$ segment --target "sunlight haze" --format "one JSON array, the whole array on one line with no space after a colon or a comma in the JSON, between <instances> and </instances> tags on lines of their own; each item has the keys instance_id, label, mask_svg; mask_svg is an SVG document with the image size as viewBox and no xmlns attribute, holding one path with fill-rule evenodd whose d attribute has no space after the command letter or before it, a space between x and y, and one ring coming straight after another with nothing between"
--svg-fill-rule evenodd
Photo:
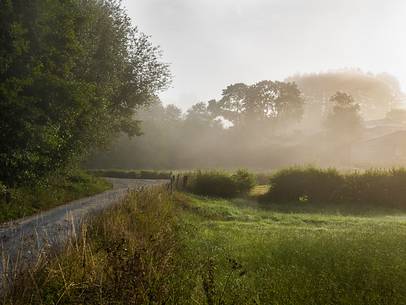
<instances>
[{"instance_id":1,"label":"sunlight haze","mask_svg":"<svg viewBox=\"0 0 406 305\"><path fill-rule=\"evenodd\" d=\"M390 0L385 2L373 0L282 0L220 0L125 0L124 3L132 19L138 26L140 30L151 36L151 40L162 47L164 54L164 60L171 63L174 79L171 89L160 95L165 104L174 103L185 109L196 102L218 97L225 86L235 82L253 83L262 79L276 79L281 80L293 74L315 72L346 68L359 68L366 72L380 73L387 72L398 78L404 91L406 87L406 45L404 36L406 1L400 0Z\"/></svg>"}]
</instances>

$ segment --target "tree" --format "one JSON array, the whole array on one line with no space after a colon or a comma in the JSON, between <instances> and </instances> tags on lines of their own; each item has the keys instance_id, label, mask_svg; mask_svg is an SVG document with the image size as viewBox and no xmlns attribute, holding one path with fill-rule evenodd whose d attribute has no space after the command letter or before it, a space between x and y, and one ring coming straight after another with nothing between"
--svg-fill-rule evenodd
<instances>
[{"instance_id":1,"label":"tree","mask_svg":"<svg viewBox=\"0 0 406 305\"><path fill-rule=\"evenodd\" d=\"M209 109L221 116L230 121L236 126L245 126L270 123L280 123L290 121L296 121L300 120L303 110L303 100L300 92L295 83L288 83L268 81L262 81L249 86L242 83L233 84L224 89L222 95L222 99L217 102L210 101L209 105Z\"/></svg>"},{"instance_id":2,"label":"tree","mask_svg":"<svg viewBox=\"0 0 406 305\"><path fill-rule=\"evenodd\" d=\"M157 92L165 88L170 80L168 66L160 61L160 51L150 43L146 36L133 27L124 10L113 0L69 0L65 1L49 0L5 0L0 3L0 180L9 185L36 180L65 167L78 160L95 148L106 145L114 134L121 131L131 135L140 134L139 124L134 118L134 113L140 106L147 105L154 99Z\"/></svg>"},{"instance_id":3,"label":"tree","mask_svg":"<svg viewBox=\"0 0 406 305\"><path fill-rule=\"evenodd\" d=\"M404 95L401 91L399 83L395 77L387 74L377 74L365 73L360 70L340 70L336 71L321 73L314 73L301 75L297 75L287 78L286 81L295 81L306 99L305 116L312 122L322 120L326 107L329 103L329 98L338 91L346 92L355 98L360 106L360 112L365 119L380 119L397 103L401 100Z\"/></svg>"},{"instance_id":4,"label":"tree","mask_svg":"<svg viewBox=\"0 0 406 305\"><path fill-rule=\"evenodd\" d=\"M332 110L328 115L326 119L325 124L329 132L333 133L336 135L348 138L352 138L358 134L362 127L362 120L360 114L360 106L354 100L352 96L346 93L342 92L338 92L331 97L329 101L333 104Z\"/></svg>"}]
</instances>

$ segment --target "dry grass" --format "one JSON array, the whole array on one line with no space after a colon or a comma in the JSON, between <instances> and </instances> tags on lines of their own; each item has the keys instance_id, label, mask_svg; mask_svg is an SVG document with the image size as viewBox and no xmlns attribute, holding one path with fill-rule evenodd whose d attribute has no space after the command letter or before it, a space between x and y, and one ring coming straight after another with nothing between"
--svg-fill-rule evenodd
<instances>
[{"instance_id":1,"label":"dry grass","mask_svg":"<svg viewBox=\"0 0 406 305\"><path fill-rule=\"evenodd\" d=\"M121 204L88 221L82 228L80 234L70 240L63 251L54 252L42 257L29 269L19 274L13 286L9 288L3 299L3 304L163 304L169 296L168 274L173 270L173 258L176 251L175 226L175 217L171 199L169 194L159 189L131 193Z\"/></svg>"}]
</instances>

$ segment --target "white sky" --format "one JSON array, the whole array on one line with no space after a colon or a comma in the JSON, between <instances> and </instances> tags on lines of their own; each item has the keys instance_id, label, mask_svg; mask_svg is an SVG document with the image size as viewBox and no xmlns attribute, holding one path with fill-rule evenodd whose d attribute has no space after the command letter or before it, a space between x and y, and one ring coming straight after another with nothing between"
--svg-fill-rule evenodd
<instances>
[{"instance_id":1,"label":"white sky","mask_svg":"<svg viewBox=\"0 0 406 305\"><path fill-rule=\"evenodd\" d=\"M239 82L252 83L264 79L279 80L298 72L316 72L344 68L359 68L376 73L387 72L397 77L400 81L403 89L406 90L406 0L222 0L122 0L130 16L141 31L151 36L152 43L160 45L164 53L164 60L170 63L175 78L171 88L161 95L163 102L176 104L184 109L197 102L217 98L228 84Z\"/></svg>"}]
</instances>

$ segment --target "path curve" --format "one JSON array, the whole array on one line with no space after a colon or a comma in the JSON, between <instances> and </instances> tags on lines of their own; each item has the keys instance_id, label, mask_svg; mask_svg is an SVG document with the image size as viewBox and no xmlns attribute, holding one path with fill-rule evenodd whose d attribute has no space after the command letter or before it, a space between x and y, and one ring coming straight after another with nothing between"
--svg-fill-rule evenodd
<instances>
[{"instance_id":1,"label":"path curve","mask_svg":"<svg viewBox=\"0 0 406 305\"><path fill-rule=\"evenodd\" d=\"M0 279L0 286L5 286L3 280L9 282L15 266L21 269L34 262L39 255L48 248L54 247L62 244L77 231L84 217L98 212L118 202L125 197L129 190L134 190L146 187L157 186L167 184L168 180L126 179L112 178L105 178L114 185L112 189L96 195L76 200L32 216L0 225L0 241L1 245L0 252L0 274L2 275Z\"/></svg>"}]
</instances>

